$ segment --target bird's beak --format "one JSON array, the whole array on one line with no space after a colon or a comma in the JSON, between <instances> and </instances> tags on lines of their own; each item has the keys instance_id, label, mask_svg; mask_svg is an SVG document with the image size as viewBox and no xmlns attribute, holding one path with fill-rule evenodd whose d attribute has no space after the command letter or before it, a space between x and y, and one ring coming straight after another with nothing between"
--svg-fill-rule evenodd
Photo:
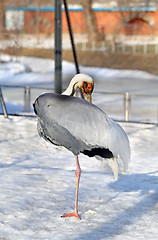
<instances>
[{"instance_id":1,"label":"bird's beak","mask_svg":"<svg viewBox=\"0 0 158 240\"><path fill-rule=\"evenodd\" d=\"M86 82L86 86L84 83L83 86L80 87L82 93L86 98L88 102L92 102L92 94L94 86L93 84L89 83Z\"/></svg>"},{"instance_id":2,"label":"bird's beak","mask_svg":"<svg viewBox=\"0 0 158 240\"><path fill-rule=\"evenodd\" d=\"M87 101L92 103L92 94L90 93L91 94L86 94Z\"/></svg>"}]
</instances>

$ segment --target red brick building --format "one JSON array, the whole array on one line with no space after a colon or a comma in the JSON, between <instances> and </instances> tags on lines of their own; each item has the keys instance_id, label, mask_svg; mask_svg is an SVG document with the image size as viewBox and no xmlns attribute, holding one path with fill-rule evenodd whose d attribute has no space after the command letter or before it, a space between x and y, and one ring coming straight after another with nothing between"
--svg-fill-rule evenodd
<instances>
[{"instance_id":1,"label":"red brick building","mask_svg":"<svg viewBox=\"0 0 158 240\"><path fill-rule=\"evenodd\" d=\"M95 14L97 22L98 31L103 31L106 35L110 34L112 35L116 34L133 35L158 35L158 9L152 7L148 8L143 7L141 8L125 8L121 10L117 8L100 8L94 9ZM54 8L46 7L41 7L38 16L40 20L39 25L40 32L48 34L54 33L54 20L55 22L54 15L55 15ZM9 8L6 10L14 12L18 10L24 12L24 16L23 31L34 34L35 30L37 14L36 8ZM74 8L69 10L70 18L74 33L86 33L86 26L84 17L84 13L82 8ZM64 8L62 12L62 17L63 31L64 33L68 32L66 18Z\"/></svg>"}]
</instances>

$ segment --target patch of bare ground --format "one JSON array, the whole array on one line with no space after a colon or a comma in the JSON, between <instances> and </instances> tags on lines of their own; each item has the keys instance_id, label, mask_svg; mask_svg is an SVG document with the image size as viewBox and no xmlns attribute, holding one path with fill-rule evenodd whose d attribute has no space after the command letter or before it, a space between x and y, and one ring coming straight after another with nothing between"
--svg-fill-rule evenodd
<instances>
[{"instance_id":1,"label":"patch of bare ground","mask_svg":"<svg viewBox=\"0 0 158 240\"><path fill-rule=\"evenodd\" d=\"M84 66L101 67L105 67L115 69L129 69L142 70L153 74L158 75L158 55L150 54L142 54L138 53L134 54L128 53L111 53L100 51L84 51L78 50L77 52L77 56L79 64ZM42 49L16 48L18 49L12 48L8 48L2 51L1 52L13 55L20 56L29 56L54 59L54 50L52 49ZM70 50L63 50L62 54L63 60L69 61L72 62L74 61L72 51Z\"/></svg>"}]
</instances>

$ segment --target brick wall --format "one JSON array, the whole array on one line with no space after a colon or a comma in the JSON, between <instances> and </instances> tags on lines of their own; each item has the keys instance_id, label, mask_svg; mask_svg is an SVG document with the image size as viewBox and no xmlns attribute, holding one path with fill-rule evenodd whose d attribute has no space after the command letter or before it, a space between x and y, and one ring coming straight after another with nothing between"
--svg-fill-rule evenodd
<instances>
[{"instance_id":1,"label":"brick wall","mask_svg":"<svg viewBox=\"0 0 158 240\"><path fill-rule=\"evenodd\" d=\"M106 34L125 34L148 35L153 34L158 35L158 10L152 12L135 12L131 13L127 11L122 13L124 25L122 25L122 20L121 15L119 11L95 11L95 17L96 15L98 29L101 33L102 30ZM41 33L54 33L54 11L41 11L40 14L40 25L39 23ZM84 11L73 11L75 10L69 12L73 30L74 33L86 33L86 26L84 18ZM36 11L25 11L25 23L24 30L30 33L35 33L36 23ZM62 25L64 33L68 32L66 18L64 10L62 13Z\"/></svg>"}]
</instances>

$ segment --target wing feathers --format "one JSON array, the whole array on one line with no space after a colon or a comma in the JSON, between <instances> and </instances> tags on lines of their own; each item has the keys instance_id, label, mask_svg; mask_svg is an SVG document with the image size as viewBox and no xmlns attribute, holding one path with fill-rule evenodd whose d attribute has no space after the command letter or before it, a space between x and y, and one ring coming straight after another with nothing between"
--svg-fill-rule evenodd
<instances>
[{"instance_id":1,"label":"wing feathers","mask_svg":"<svg viewBox=\"0 0 158 240\"><path fill-rule=\"evenodd\" d=\"M125 171L128 167L130 156L130 151L129 142L126 134L120 125L108 118L106 114L100 109L96 106L88 102L81 99L68 96L53 94L44 94L38 98L36 105L36 110L38 113L39 118L41 118L47 128L45 130L47 135L52 138L56 141L61 145L66 145L66 147L74 153L80 152L84 150L90 150L93 148L101 148L108 149L113 153L114 158L121 159L124 165ZM74 145L70 146L70 140L74 142ZM39 104L40 108L37 108ZM79 146L77 149L77 145Z\"/></svg>"}]
</instances>

